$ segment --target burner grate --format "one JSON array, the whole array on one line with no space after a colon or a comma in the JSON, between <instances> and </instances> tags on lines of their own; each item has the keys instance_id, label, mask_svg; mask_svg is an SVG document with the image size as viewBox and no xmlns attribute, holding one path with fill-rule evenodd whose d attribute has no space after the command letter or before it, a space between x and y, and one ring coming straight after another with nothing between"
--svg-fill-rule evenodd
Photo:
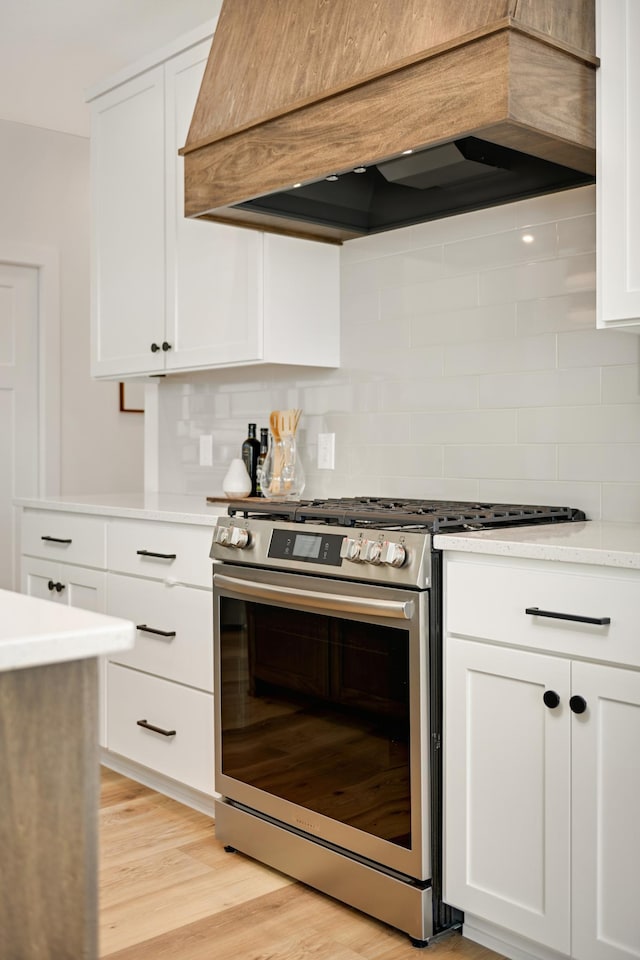
<instances>
[{"instance_id":1,"label":"burner grate","mask_svg":"<svg viewBox=\"0 0 640 960\"><path fill-rule=\"evenodd\" d=\"M584 513L571 507L501 504L478 502L383 498L373 497L335 498L288 502L265 501L261 503L237 501L229 503L228 513L301 523L307 522L347 526L384 528L391 526L398 529L410 526L431 533L501 526L519 525L585 519Z\"/></svg>"}]
</instances>

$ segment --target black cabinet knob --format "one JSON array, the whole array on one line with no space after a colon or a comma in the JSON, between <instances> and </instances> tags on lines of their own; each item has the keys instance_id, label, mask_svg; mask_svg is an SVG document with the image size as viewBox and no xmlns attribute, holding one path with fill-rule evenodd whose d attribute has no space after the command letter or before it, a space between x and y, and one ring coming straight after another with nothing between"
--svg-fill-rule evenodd
<instances>
[{"instance_id":1,"label":"black cabinet knob","mask_svg":"<svg viewBox=\"0 0 640 960\"><path fill-rule=\"evenodd\" d=\"M56 585L53 580L49 580L48 583L48 587L49 591L53 591L55 589Z\"/></svg>"},{"instance_id":2,"label":"black cabinet knob","mask_svg":"<svg viewBox=\"0 0 640 960\"><path fill-rule=\"evenodd\" d=\"M153 353L155 353L159 351L160 350L160 346L156 343L152 343L150 348Z\"/></svg>"},{"instance_id":3,"label":"black cabinet knob","mask_svg":"<svg viewBox=\"0 0 640 960\"><path fill-rule=\"evenodd\" d=\"M581 714L585 712L587 708L587 704L586 700L582 697L578 695L575 695L570 698L569 704L570 708L573 712L577 714Z\"/></svg>"},{"instance_id":4,"label":"black cabinet knob","mask_svg":"<svg viewBox=\"0 0 640 960\"><path fill-rule=\"evenodd\" d=\"M543 695L543 700L546 706L552 709L557 708L560 703L560 697L556 691L550 690L546 690Z\"/></svg>"},{"instance_id":5,"label":"black cabinet knob","mask_svg":"<svg viewBox=\"0 0 640 960\"><path fill-rule=\"evenodd\" d=\"M169 351L172 348L170 344L165 340L162 344L162 350L165 352Z\"/></svg>"}]
</instances>

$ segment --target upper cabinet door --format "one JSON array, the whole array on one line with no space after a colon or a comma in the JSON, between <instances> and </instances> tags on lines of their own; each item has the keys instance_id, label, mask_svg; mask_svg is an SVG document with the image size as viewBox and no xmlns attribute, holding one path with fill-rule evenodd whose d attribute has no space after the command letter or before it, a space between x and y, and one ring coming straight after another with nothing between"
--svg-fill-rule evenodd
<instances>
[{"instance_id":1,"label":"upper cabinet door","mask_svg":"<svg viewBox=\"0 0 640 960\"><path fill-rule=\"evenodd\" d=\"M597 73L597 228L598 232L597 325L602 328L617 327L640 333L640 181L638 174L640 163L640 124L638 120L638 103L640 99L640 63L634 41L640 36L640 6L636 0L600 0L597 4L597 51L602 63Z\"/></svg>"},{"instance_id":2,"label":"upper cabinet door","mask_svg":"<svg viewBox=\"0 0 640 960\"><path fill-rule=\"evenodd\" d=\"M164 77L163 66L151 70L99 98L93 105L91 143L93 227L92 249L92 376L109 376L161 370L164 364L161 346L164 336L165 304Z\"/></svg>"},{"instance_id":3,"label":"upper cabinet door","mask_svg":"<svg viewBox=\"0 0 640 960\"><path fill-rule=\"evenodd\" d=\"M167 272L167 338L172 350L166 352L166 369L198 368L260 360L263 355L262 332L262 233L205 221L189 220L184 217L184 162L177 152L185 143L211 42L205 41L166 62Z\"/></svg>"}]
</instances>

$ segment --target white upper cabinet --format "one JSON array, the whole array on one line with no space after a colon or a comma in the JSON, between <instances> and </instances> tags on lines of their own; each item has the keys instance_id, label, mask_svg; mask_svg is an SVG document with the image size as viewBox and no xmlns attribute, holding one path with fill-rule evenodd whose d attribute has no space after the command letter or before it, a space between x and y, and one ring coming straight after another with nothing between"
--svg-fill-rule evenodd
<instances>
[{"instance_id":1,"label":"white upper cabinet","mask_svg":"<svg viewBox=\"0 0 640 960\"><path fill-rule=\"evenodd\" d=\"M93 106L91 144L92 186L92 374L97 375L124 375L142 370L159 371L163 369L162 351L151 352L151 343L164 340L165 289L164 166L164 71L158 67L102 96Z\"/></svg>"},{"instance_id":2,"label":"white upper cabinet","mask_svg":"<svg viewBox=\"0 0 640 960\"><path fill-rule=\"evenodd\" d=\"M261 363L276 363L335 366L339 363L339 247L210 222L184 219L184 162L177 152L185 142L210 46L210 35L164 57L161 62L113 85L92 99L93 290L92 295L92 376L121 378L127 376Z\"/></svg>"},{"instance_id":3,"label":"white upper cabinet","mask_svg":"<svg viewBox=\"0 0 640 960\"><path fill-rule=\"evenodd\" d=\"M602 62L597 74L597 261L597 325L601 328L625 328L640 334L640 182L638 176L640 161L640 124L638 120L638 104L640 100L640 64L634 40L640 39L640 6L636 0L597 0L597 52Z\"/></svg>"}]
</instances>

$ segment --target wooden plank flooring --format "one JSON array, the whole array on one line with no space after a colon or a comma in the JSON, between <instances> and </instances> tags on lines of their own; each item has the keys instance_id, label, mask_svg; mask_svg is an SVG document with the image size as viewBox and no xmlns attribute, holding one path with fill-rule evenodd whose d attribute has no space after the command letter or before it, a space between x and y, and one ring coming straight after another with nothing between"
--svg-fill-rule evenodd
<instances>
[{"instance_id":1,"label":"wooden plank flooring","mask_svg":"<svg viewBox=\"0 0 640 960\"><path fill-rule=\"evenodd\" d=\"M216 840L211 819L103 767L100 818L100 957L116 960L338 960L497 960L498 955L466 940L456 933L421 952L413 948L405 935L239 854L227 854Z\"/></svg>"}]
</instances>

